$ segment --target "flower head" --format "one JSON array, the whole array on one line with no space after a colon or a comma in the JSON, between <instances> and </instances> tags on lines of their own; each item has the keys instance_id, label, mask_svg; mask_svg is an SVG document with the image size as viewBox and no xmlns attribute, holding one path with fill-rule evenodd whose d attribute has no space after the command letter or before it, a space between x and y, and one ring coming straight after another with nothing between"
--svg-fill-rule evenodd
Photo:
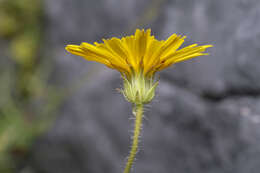
<instances>
[{"instance_id":1,"label":"flower head","mask_svg":"<svg viewBox=\"0 0 260 173\"><path fill-rule=\"evenodd\" d=\"M87 60L94 61L104 64L110 68L118 70L121 74L124 80L124 90L122 91L128 101L138 104L141 103L147 103L151 101L154 96L154 92L157 85L154 78L155 73L164 69L173 64L203 55L207 55L208 54L203 52L209 47L213 45L208 45L198 46L196 43L178 50L184 41L185 36L176 35L176 34L171 35L168 39L159 41L152 36L150 29L142 30L137 29L134 35L124 37L120 39L114 37L110 39L103 39L103 43L99 43L95 42L94 45L84 42L79 45L67 45L66 50L73 54L81 56Z\"/></svg>"}]
</instances>

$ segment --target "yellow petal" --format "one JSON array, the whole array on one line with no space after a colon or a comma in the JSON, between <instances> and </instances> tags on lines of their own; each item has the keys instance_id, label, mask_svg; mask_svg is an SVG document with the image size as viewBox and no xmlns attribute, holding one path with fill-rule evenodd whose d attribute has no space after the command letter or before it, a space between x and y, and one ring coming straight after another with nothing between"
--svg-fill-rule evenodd
<instances>
[{"instance_id":1,"label":"yellow petal","mask_svg":"<svg viewBox=\"0 0 260 173\"><path fill-rule=\"evenodd\" d=\"M146 52L149 36L150 38L150 32L152 31L148 30L146 31L137 29L135 35L135 46L136 56L135 58L137 62L136 61L136 66L137 64L135 71L136 69L137 73L139 73L143 67L143 60Z\"/></svg>"},{"instance_id":2,"label":"yellow petal","mask_svg":"<svg viewBox=\"0 0 260 173\"><path fill-rule=\"evenodd\" d=\"M85 52L85 54L88 54L92 56L99 57L105 59L111 63L111 64L115 64L120 67L128 71L129 71L129 68L125 61L124 61L116 56L111 52L106 47L101 44L99 46L95 46L88 43L83 42L80 46Z\"/></svg>"},{"instance_id":3,"label":"yellow petal","mask_svg":"<svg viewBox=\"0 0 260 173\"><path fill-rule=\"evenodd\" d=\"M110 67L111 67L109 61L105 59L92 54L91 53L87 54L86 53L82 48L81 46L75 45L67 45L66 48L67 51L75 55L81 56L87 60L91 61L95 61L106 65Z\"/></svg>"},{"instance_id":4,"label":"yellow petal","mask_svg":"<svg viewBox=\"0 0 260 173\"><path fill-rule=\"evenodd\" d=\"M135 49L135 41L134 36L128 36L123 38L122 39L122 45L128 53L128 59L127 59L129 64L131 64L131 66L135 69L137 69L137 62L136 57L137 57L136 53L134 49Z\"/></svg>"},{"instance_id":5,"label":"yellow petal","mask_svg":"<svg viewBox=\"0 0 260 173\"><path fill-rule=\"evenodd\" d=\"M203 53L206 49L207 48L212 47L212 45L196 46L196 44L193 44L175 52L176 53L171 54L166 57L165 58L165 62L163 62L163 65L158 69L161 70L168 67L169 66L176 63L190 59L198 56L207 55L207 53Z\"/></svg>"},{"instance_id":6,"label":"yellow petal","mask_svg":"<svg viewBox=\"0 0 260 173\"><path fill-rule=\"evenodd\" d=\"M69 52L75 55L81 56L85 56L84 51L80 49L80 46L76 45L67 45L65 49Z\"/></svg>"},{"instance_id":7,"label":"yellow petal","mask_svg":"<svg viewBox=\"0 0 260 173\"><path fill-rule=\"evenodd\" d=\"M157 53L161 47L163 43L161 42L163 41L159 41L155 39L151 38L150 40L150 44L149 45L148 50L144 58L144 74L146 74L150 71L151 71L153 67L154 67L159 63L160 59L158 56L158 53Z\"/></svg>"},{"instance_id":8,"label":"yellow petal","mask_svg":"<svg viewBox=\"0 0 260 173\"><path fill-rule=\"evenodd\" d=\"M167 39L162 47L162 53L160 54L161 60L161 61L165 60L162 58L167 56L168 56L168 55L173 53L183 44L184 40L186 37L187 36L180 37L182 36L176 36L178 35L174 34L168 39Z\"/></svg>"},{"instance_id":9,"label":"yellow petal","mask_svg":"<svg viewBox=\"0 0 260 173\"><path fill-rule=\"evenodd\" d=\"M146 73L144 74L149 73L152 71L161 64L160 62L164 61L164 58L162 57L166 57L170 54L175 52L181 45L184 42L185 36L182 37L175 34L173 34L173 35L166 40L167 41L162 41L155 43L157 44L156 47L158 48L152 47L155 45L152 45L151 50L149 48L149 52L151 51L153 52L152 56L146 56L145 61L146 63L144 71Z\"/></svg>"}]
</instances>

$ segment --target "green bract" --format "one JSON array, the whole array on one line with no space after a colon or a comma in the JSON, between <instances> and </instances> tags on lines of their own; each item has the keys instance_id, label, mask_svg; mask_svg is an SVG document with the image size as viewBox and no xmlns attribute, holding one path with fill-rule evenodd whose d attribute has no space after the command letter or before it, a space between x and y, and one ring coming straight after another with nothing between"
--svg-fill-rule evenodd
<instances>
[{"instance_id":1,"label":"green bract","mask_svg":"<svg viewBox=\"0 0 260 173\"><path fill-rule=\"evenodd\" d=\"M146 77L142 75L138 75L134 77L128 80L129 79L124 78L124 89L122 90L121 91L126 99L128 101L135 104L146 104L150 102L154 98L155 94L155 90L158 84L158 81L155 82L153 78L144 78Z\"/></svg>"}]
</instances>

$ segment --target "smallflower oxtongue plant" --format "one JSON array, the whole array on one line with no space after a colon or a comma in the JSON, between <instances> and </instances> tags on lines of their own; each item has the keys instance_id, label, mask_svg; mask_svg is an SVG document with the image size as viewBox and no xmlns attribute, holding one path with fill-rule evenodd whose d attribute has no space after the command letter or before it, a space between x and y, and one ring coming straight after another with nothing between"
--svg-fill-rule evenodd
<instances>
[{"instance_id":1,"label":"smallflower oxtongue plant","mask_svg":"<svg viewBox=\"0 0 260 173\"><path fill-rule=\"evenodd\" d=\"M131 150L123 173L129 173L135 158L135 156L138 150L138 145L143 116L143 105L151 102L155 95L155 92L158 82L155 77L156 72L158 72L176 63L203 55L209 55L203 52L208 48L213 46L211 45L205 45L199 46L195 44L190 45L181 49L178 48L183 44L185 37L175 34L171 35L167 40L158 40L151 34L151 29L143 30L137 29L134 35L127 36L120 39L114 37L110 39L103 39L103 43L97 43L91 44L84 42L79 45L67 45L66 50L72 54L80 56L89 61L95 61L103 64L110 68L114 69L120 72L123 79L123 88L121 91L127 101L131 102L134 106L133 111L135 118L135 126Z\"/></svg>"}]
</instances>

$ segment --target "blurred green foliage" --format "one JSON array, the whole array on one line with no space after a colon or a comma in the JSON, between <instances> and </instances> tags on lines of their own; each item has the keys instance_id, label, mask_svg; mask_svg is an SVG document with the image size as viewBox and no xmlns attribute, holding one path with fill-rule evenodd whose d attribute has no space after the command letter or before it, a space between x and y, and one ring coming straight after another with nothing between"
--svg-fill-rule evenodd
<instances>
[{"instance_id":1,"label":"blurred green foliage","mask_svg":"<svg viewBox=\"0 0 260 173\"><path fill-rule=\"evenodd\" d=\"M30 152L30 148L34 142L37 136L46 131L47 127L53 122L55 113L62 102L63 97L60 91L56 88L48 83L49 75L51 71L48 61L51 60L41 56L41 50L43 43L43 17L42 4L41 0L0 0L0 41L4 44L4 48L0 46L2 49L0 53L1 58L5 58L0 65L0 172L7 173L16 172L18 167L29 157Z\"/></svg>"},{"instance_id":2,"label":"blurred green foliage","mask_svg":"<svg viewBox=\"0 0 260 173\"><path fill-rule=\"evenodd\" d=\"M27 170L26 163L30 156L30 150L37 137L46 131L50 126L54 120L59 107L63 102L67 98L75 91L76 91L85 83L91 79L92 74L96 74L99 70L96 66L92 72L88 72L87 78L75 83L65 91L52 85L48 82L52 69L50 65L52 60L44 56L42 52L44 45L43 34L44 36L44 24L42 0L0 0L0 173L11 173L15 172L19 169ZM142 26L152 21L157 17L153 14L158 12L159 6L163 0L153 0L151 4L140 19L133 28L134 29L138 26ZM18 171L22 173L27 171Z\"/></svg>"},{"instance_id":3,"label":"blurred green foliage","mask_svg":"<svg viewBox=\"0 0 260 173\"><path fill-rule=\"evenodd\" d=\"M4 38L9 40L10 44L10 52L17 63L21 63L23 65L31 64L36 56L37 50L40 46L42 30L43 22L43 16L41 0L11 0L13 1L5 0L0 0L0 37Z\"/></svg>"}]
</instances>

